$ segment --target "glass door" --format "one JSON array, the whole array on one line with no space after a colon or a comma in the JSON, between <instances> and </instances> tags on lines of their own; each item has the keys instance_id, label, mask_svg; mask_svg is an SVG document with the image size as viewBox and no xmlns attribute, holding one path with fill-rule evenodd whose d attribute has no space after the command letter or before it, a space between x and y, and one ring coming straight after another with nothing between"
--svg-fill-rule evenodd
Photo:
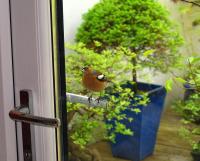
<instances>
[{"instance_id":1,"label":"glass door","mask_svg":"<svg viewBox=\"0 0 200 161\"><path fill-rule=\"evenodd\" d=\"M179 15L180 26L187 22L183 15L175 14L177 10L169 12L175 17L171 18L167 9L178 9L174 7L170 8L173 2L169 2L149 0L126 1L112 0L82 0L10 0L10 14L11 24L13 83L14 88L15 108L10 111L10 117L16 121L16 133L18 161L101 161L112 160L117 161L142 160L147 157L151 160L162 158L169 160L168 156L177 157L182 157L179 153L181 149L186 149L184 153L186 158L191 158L188 146L178 135L178 128L182 123L170 107L175 98L179 99L179 93L183 93L182 88L172 89L173 81L185 82L185 78L180 77L182 72L177 71L178 77L173 72L179 67L184 68L185 62L181 63L181 54L179 48L185 48L182 35L171 20ZM199 59L190 58L191 61L199 64ZM185 37L193 38L195 34L189 34ZM183 31L187 31L187 27L183 26ZM165 101L166 95L170 99ZM188 79L191 79L189 70ZM168 134L174 137L167 138ZM172 131L170 125L174 124ZM180 142L180 146L175 145ZM175 153L171 154L176 148Z\"/></svg>"},{"instance_id":2,"label":"glass door","mask_svg":"<svg viewBox=\"0 0 200 161\"><path fill-rule=\"evenodd\" d=\"M38 0L32 0L28 1L24 0L10 0L11 37L12 39L13 81L14 86L15 106L9 113L11 119L16 120L16 135L17 143L18 161L57 161L67 161L67 130L66 121L67 123L65 88L65 72L63 72L64 66L64 44L62 30L62 0L46 0L42 1Z\"/></svg>"}]
</instances>

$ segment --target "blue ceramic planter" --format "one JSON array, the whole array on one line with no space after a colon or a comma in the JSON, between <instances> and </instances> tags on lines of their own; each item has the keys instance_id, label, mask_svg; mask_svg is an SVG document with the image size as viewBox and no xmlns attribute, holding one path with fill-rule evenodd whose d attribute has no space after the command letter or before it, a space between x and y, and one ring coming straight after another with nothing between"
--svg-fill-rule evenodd
<instances>
[{"instance_id":1,"label":"blue ceramic planter","mask_svg":"<svg viewBox=\"0 0 200 161\"><path fill-rule=\"evenodd\" d=\"M111 143L111 145L113 156L131 160L132 161L138 161L142 160L153 153L156 141L157 133L159 126L161 116L163 109L166 92L165 88L163 86L143 83L138 83L138 89L143 91L147 91L149 93L150 103L146 106L139 106L141 113L137 114L133 112L128 111L128 110L123 113L126 113L130 118L131 116L134 120L132 123L124 121L123 123L134 132L134 136L129 136L118 134L117 133L116 139L116 143ZM125 87L131 87L128 83Z\"/></svg>"}]
</instances>

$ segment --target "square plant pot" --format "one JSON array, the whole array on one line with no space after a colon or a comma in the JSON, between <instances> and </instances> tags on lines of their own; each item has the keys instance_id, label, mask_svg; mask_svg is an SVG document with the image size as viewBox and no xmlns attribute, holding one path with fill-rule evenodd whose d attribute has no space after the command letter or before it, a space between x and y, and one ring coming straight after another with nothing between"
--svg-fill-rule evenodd
<instances>
[{"instance_id":1,"label":"square plant pot","mask_svg":"<svg viewBox=\"0 0 200 161\"><path fill-rule=\"evenodd\" d=\"M153 153L156 141L157 133L159 127L161 115L163 110L165 98L166 96L166 91L164 87L159 85L150 84L142 83L138 83L138 90L148 92L150 101L146 106L140 106L136 108L140 108L141 112L137 114L134 112L130 112L130 110L124 111L124 112L128 117L132 117L134 119L131 123L127 121L122 121L122 124L123 123L134 132L134 136L128 136L120 134L116 134L116 141L115 143L111 143L111 147L113 155L113 156L122 158L127 159L133 161L138 161L142 160ZM131 85L127 83L125 87L131 88ZM132 104L130 108L134 108L133 105L134 101L130 104Z\"/></svg>"}]
</instances>

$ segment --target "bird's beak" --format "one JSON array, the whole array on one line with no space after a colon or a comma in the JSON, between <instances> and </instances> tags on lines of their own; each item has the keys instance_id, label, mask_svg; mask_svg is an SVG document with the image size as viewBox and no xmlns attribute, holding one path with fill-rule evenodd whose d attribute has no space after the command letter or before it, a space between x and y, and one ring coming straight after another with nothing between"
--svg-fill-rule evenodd
<instances>
[{"instance_id":1,"label":"bird's beak","mask_svg":"<svg viewBox=\"0 0 200 161\"><path fill-rule=\"evenodd\" d=\"M85 71L85 67L84 67L81 69L83 73Z\"/></svg>"},{"instance_id":2,"label":"bird's beak","mask_svg":"<svg viewBox=\"0 0 200 161\"><path fill-rule=\"evenodd\" d=\"M84 72L89 68L87 67L83 67L82 70L82 72Z\"/></svg>"}]
</instances>

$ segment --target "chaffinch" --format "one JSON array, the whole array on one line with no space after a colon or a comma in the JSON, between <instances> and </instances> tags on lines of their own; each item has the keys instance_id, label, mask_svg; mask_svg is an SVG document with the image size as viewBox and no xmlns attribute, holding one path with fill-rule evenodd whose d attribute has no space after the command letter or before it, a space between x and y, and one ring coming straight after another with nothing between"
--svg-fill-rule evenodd
<instances>
[{"instance_id":1,"label":"chaffinch","mask_svg":"<svg viewBox=\"0 0 200 161\"><path fill-rule=\"evenodd\" d=\"M83 73L82 82L84 87L90 91L95 92L100 92L104 90L106 86L107 83L110 82L105 76L105 75L100 72L93 70L91 70L93 69L89 67L85 67L82 69ZM89 103L92 96L92 94L88 99ZM97 99L98 101L99 103L99 98Z\"/></svg>"}]
</instances>

